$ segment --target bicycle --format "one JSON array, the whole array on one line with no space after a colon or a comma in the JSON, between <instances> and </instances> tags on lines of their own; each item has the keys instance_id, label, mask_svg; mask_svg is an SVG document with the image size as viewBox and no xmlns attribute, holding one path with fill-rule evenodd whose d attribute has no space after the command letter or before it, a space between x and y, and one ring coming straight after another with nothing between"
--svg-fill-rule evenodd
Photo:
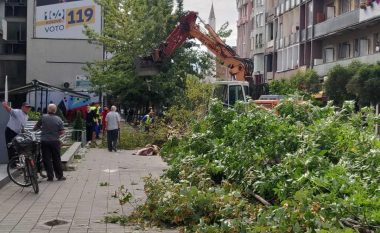
<instances>
[{"instance_id":1,"label":"bicycle","mask_svg":"<svg viewBox=\"0 0 380 233\"><path fill-rule=\"evenodd\" d=\"M26 131L16 136L8 146L9 149L14 151L16 155L11 158L8 163L7 168L7 172L10 179L12 181L16 184L22 187L27 187L31 186L36 194L39 192L38 180L37 174L37 170L41 168L40 142L37 141L35 133L30 131Z\"/></svg>"}]
</instances>

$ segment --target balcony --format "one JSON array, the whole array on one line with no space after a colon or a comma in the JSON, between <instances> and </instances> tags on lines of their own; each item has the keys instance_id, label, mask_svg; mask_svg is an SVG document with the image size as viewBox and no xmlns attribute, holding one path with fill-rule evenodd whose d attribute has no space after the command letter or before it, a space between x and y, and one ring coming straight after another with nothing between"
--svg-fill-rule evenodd
<instances>
[{"instance_id":1,"label":"balcony","mask_svg":"<svg viewBox=\"0 0 380 233\"><path fill-rule=\"evenodd\" d=\"M354 25L358 23L359 23L359 10L355 10L350 12L349 12L327 20L314 26L314 38L322 37L335 32Z\"/></svg>"},{"instance_id":2,"label":"balcony","mask_svg":"<svg viewBox=\"0 0 380 233\"><path fill-rule=\"evenodd\" d=\"M237 22L237 26L240 26L244 24L248 23L248 18L246 16L242 16Z\"/></svg>"},{"instance_id":3,"label":"balcony","mask_svg":"<svg viewBox=\"0 0 380 233\"><path fill-rule=\"evenodd\" d=\"M268 41L267 44L267 48L270 48L274 46L274 40L270 40L272 41Z\"/></svg>"},{"instance_id":4,"label":"balcony","mask_svg":"<svg viewBox=\"0 0 380 233\"><path fill-rule=\"evenodd\" d=\"M380 53L374 53L376 54L372 54L364 56L358 57L342 60L337 61L328 63L321 64L319 65L315 65L313 68L318 74L319 75L323 76L327 74L330 69L339 64L339 65L346 66L350 64L351 62L356 61L360 61L360 62L373 64L380 60Z\"/></svg>"}]
</instances>

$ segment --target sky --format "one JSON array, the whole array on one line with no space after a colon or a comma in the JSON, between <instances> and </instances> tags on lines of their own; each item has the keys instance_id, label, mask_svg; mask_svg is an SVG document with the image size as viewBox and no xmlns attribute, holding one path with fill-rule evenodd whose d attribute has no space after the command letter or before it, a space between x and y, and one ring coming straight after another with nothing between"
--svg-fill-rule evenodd
<instances>
[{"instance_id":1,"label":"sky","mask_svg":"<svg viewBox=\"0 0 380 233\"><path fill-rule=\"evenodd\" d=\"M208 22L208 20L212 3L214 4L214 9L216 21L216 30L218 30L221 26L223 24L227 21L229 22L229 29L234 29L231 35L226 41L228 45L232 46L236 46L237 36L237 28L236 23L238 19L238 14L236 4L236 0L184 0L184 9L198 12L200 17L203 21Z\"/></svg>"}]
</instances>

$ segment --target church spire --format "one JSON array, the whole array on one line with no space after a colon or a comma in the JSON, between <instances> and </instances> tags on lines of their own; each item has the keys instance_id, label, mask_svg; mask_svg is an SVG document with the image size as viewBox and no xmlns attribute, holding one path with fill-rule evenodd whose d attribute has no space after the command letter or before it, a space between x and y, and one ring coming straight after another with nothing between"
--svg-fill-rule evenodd
<instances>
[{"instance_id":1,"label":"church spire","mask_svg":"<svg viewBox=\"0 0 380 233\"><path fill-rule=\"evenodd\" d=\"M208 23L215 31L216 25L216 21L215 14L214 10L213 3L212 4L209 17L208 22Z\"/></svg>"},{"instance_id":2,"label":"church spire","mask_svg":"<svg viewBox=\"0 0 380 233\"><path fill-rule=\"evenodd\" d=\"M212 2L211 10L210 11L209 20L215 19L215 16L213 4Z\"/></svg>"}]
</instances>

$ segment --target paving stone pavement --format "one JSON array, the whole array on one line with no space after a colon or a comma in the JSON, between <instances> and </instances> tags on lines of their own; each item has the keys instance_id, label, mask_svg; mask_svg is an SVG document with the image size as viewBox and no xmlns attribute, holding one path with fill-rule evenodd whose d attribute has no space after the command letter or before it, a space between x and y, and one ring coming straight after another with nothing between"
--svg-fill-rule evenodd
<instances>
[{"instance_id":1,"label":"paving stone pavement","mask_svg":"<svg viewBox=\"0 0 380 233\"><path fill-rule=\"evenodd\" d=\"M144 231L140 231L135 227L125 227L114 224L107 224L101 221L105 214L115 212L128 215L134 209L130 204L120 205L117 198L113 198L112 194L122 185L126 187L138 203L142 203L146 198L143 188L144 184L142 178L150 175L158 177L167 166L158 156L142 156L132 155L133 151L109 152L103 149L91 149L77 165L76 171L65 172L66 181L59 181L49 182L42 180L40 184L40 193L36 195L31 188L22 188L12 183L8 184L0 189L0 233L11 232L31 232L36 233L55 232L59 233L64 232L76 233L89 232L108 232L113 233L124 232L157 232L170 233L179 232L175 230L165 230L155 229ZM54 219L66 220L67 224L51 227L43 224L48 221ZM109 186L100 186L100 182L108 182Z\"/></svg>"}]
</instances>

